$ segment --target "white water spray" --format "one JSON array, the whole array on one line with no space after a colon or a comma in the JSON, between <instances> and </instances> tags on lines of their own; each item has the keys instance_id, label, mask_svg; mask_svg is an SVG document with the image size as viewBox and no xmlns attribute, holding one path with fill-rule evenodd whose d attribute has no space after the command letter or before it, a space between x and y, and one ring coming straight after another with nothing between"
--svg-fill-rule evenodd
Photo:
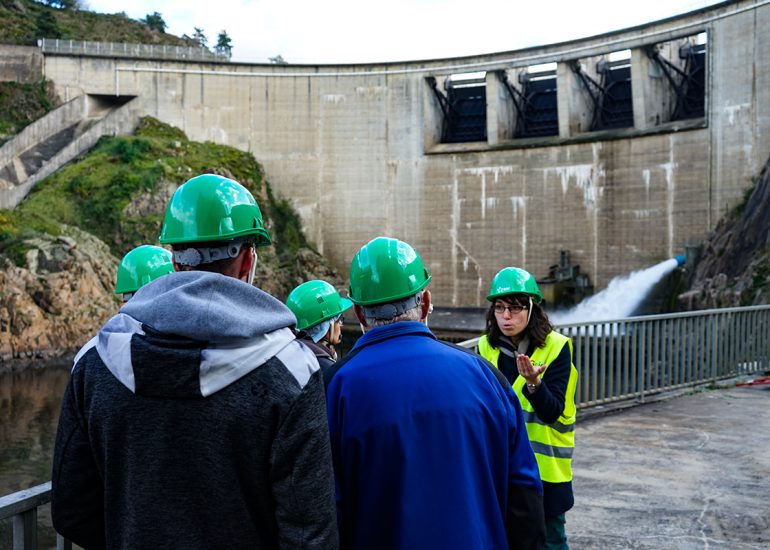
<instances>
[{"instance_id":1,"label":"white water spray","mask_svg":"<svg viewBox=\"0 0 770 550\"><path fill-rule=\"evenodd\" d=\"M656 284L666 275L675 269L679 264L678 258L672 258L651 267L613 278L605 289L593 296L584 300L569 310L549 312L549 318L551 322L557 325L619 319L631 316Z\"/></svg>"}]
</instances>

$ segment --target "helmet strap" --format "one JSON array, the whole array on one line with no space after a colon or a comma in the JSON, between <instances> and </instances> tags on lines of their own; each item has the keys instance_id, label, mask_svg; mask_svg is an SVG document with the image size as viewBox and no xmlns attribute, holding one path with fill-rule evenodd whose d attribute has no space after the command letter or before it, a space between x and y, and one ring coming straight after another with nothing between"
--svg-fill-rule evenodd
<instances>
[{"instance_id":1,"label":"helmet strap","mask_svg":"<svg viewBox=\"0 0 770 550\"><path fill-rule=\"evenodd\" d=\"M215 247L193 247L182 250L174 251L173 256L175 262L180 265L195 267L199 265L211 263L225 259L231 259L237 257L240 253L242 247L247 241L241 240L239 241L233 241L221 246Z\"/></svg>"},{"instance_id":2,"label":"helmet strap","mask_svg":"<svg viewBox=\"0 0 770 550\"><path fill-rule=\"evenodd\" d=\"M246 282L250 285L253 285L253 281L254 281L257 263L258 258L255 247L252 247L251 250L253 256L252 259L252 263L248 277Z\"/></svg>"},{"instance_id":3,"label":"helmet strap","mask_svg":"<svg viewBox=\"0 0 770 550\"><path fill-rule=\"evenodd\" d=\"M372 319L393 319L418 306L422 303L422 292L418 292L417 294L400 301L382 304L367 306L361 306L365 317Z\"/></svg>"},{"instance_id":4,"label":"helmet strap","mask_svg":"<svg viewBox=\"0 0 770 550\"><path fill-rule=\"evenodd\" d=\"M531 296L527 295L529 304L528 306L527 315L527 326L529 325L530 319L531 318L533 302Z\"/></svg>"}]
</instances>

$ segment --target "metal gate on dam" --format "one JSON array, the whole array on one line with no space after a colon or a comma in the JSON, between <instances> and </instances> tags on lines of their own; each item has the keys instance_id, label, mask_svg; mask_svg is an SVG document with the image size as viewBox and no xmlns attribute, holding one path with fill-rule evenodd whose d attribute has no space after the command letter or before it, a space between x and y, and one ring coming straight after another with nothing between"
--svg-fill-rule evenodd
<instances>
[{"instance_id":1,"label":"metal gate on dam","mask_svg":"<svg viewBox=\"0 0 770 550\"><path fill-rule=\"evenodd\" d=\"M263 165L270 183L300 212L308 238L345 273L354 252L370 238L384 233L414 244L432 271L434 300L440 306L479 306L492 277L503 265L523 266L540 278L566 249L599 290L615 275L655 264L704 239L725 212L739 202L770 153L770 0L725 2L678 17L580 40L515 51L446 59L358 65L259 65L174 57L148 47L140 52L91 44L42 41L43 70L65 100L84 94L134 97L137 111L181 128L191 139L215 141L252 152Z\"/></svg>"}]
</instances>

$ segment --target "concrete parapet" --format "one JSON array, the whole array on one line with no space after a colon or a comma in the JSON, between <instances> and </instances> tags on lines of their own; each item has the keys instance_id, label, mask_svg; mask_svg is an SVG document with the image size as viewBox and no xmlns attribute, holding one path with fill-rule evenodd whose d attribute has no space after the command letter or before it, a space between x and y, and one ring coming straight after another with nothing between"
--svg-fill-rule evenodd
<instances>
[{"instance_id":1,"label":"concrete parapet","mask_svg":"<svg viewBox=\"0 0 770 550\"><path fill-rule=\"evenodd\" d=\"M43 56L39 49L31 46L20 46L0 44L0 82L14 82L25 83L36 82L42 79L43 75Z\"/></svg>"},{"instance_id":2,"label":"concrete parapet","mask_svg":"<svg viewBox=\"0 0 770 550\"><path fill-rule=\"evenodd\" d=\"M107 135L113 136L131 134L138 124L139 116L132 101L111 110L106 110L104 106L98 99L81 96L53 111L34 124L24 136L19 134L20 142L15 144L16 138L7 143L0 151L0 167L4 170L10 165L14 165L13 169L16 175L20 176L15 184L4 182L6 187L0 190L0 208L6 209L15 208L37 183L94 146L101 137ZM28 175L20 158L25 151L74 125L79 125L73 132L73 139L51 157L44 161L38 170Z\"/></svg>"},{"instance_id":3,"label":"concrete parapet","mask_svg":"<svg viewBox=\"0 0 770 550\"><path fill-rule=\"evenodd\" d=\"M229 56L213 52L204 47L141 44L135 43L120 43L85 41L43 38L38 41L38 45L41 51L46 54L80 55L101 57L155 59L160 60L189 61L214 61L225 62L229 61Z\"/></svg>"},{"instance_id":4,"label":"concrete parapet","mask_svg":"<svg viewBox=\"0 0 770 550\"><path fill-rule=\"evenodd\" d=\"M13 138L0 147L0 167L6 166L26 150L49 137L58 131L88 116L89 100L87 95L81 95L50 112L26 127Z\"/></svg>"}]
</instances>

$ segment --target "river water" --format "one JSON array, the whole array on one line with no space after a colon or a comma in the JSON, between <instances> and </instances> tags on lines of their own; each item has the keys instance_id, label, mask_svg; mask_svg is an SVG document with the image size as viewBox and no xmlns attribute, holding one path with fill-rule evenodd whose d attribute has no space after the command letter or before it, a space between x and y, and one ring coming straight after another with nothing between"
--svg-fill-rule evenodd
<instances>
[{"instance_id":1,"label":"river water","mask_svg":"<svg viewBox=\"0 0 770 550\"><path fill-rule=\"evenodd\" d=\"M50 361L40 366L20 368L0 368L0 497L50 481L53 451L62 398L67 385L72 357L65 357L58 360ZM38 522L40 528L38 534L39 548L55 548L55 537L50 518L50 505L39 508ZM13 548L10 520L0 520L0 549ZM343 354L352 347L359 334L344 333L343 344L337 348Z\"/></svg>"},{"instance_id":2,"label":"river water","mask_svg":"<svg viewBox=\"0 0 770 550\"><path fill-rule=\"evenodd\" d=\"M50 362L42 366L0 371L0 496L32 487L50 480L53 449L61 402L67 383L71 361L70 357ZM55 536L51 527L49 506L44 506L39 513L39 548L55 547ZM0 521L0 548L12 548L12 536L9 520Z\"/></svg>"},{"instance_id":3,"label":"river water","mask_svg":"<svg viewBox=\"0 0 770 550\"><path fill-rule=\"evenodd\" d=\"M24 489L50 480L51 458L62 397L67 383L71 359L67 358L44 366L12 372L0 372L0 495Z\"/></svg>"}]
</instances>

